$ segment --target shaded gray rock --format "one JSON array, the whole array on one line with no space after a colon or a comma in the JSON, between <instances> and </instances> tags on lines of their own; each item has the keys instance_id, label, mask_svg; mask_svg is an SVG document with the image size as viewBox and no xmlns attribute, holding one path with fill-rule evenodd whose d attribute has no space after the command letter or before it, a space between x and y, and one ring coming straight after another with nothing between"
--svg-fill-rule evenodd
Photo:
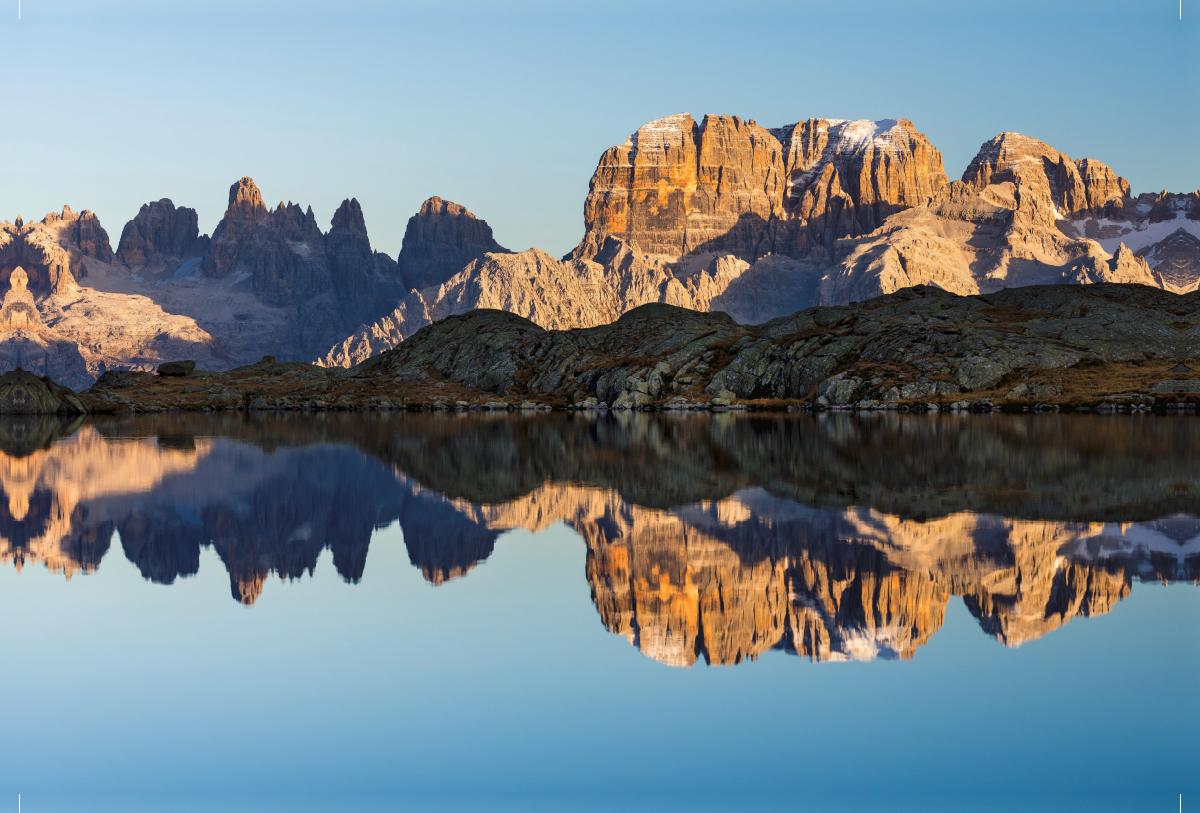
<instances>
[{"instance_id":1,"label":"shaded gray rock","mask_svg":"<svg viewBox=\"0 0 1200 813\"><path fill-rule=\"evenodd\" d=\"M434 196L425 201L418 212L408 222L398 260L399 270L407 289L419 291L431 286L441 285L459 272L467 265L488 253L512 253L495 241L487 222L478 218L463 206Z\"/></svg>"},{"instance_id":2,"label":"shaded gray rock","mask_svg":"<svg viewBox=\"0 0 1200 813\"><path fill-rule=\"evenodd\" d=\"M381 314L394 307L405 291L397 263L384 253L372 251L361 207L357 200L352 198L343 202L333 217L330 230L324 237L325 254L342 324L354 326L373 321Z\"/></svg>"},{"instance_id":3,"label":"shaded gray rock","mask_svg":"<svg viewBox=\"0 0 1200 813\"><path fill-rule=\"evenodd\" d=\"M157 371L158 375L171 377L186 376L192 373L196 366L196 362L190 360L168 362L158 366Z\"/></svg>"},{"instance_id":4,"label":"shaded gray rock","mask_svg":"<svg viewBox=\"0 0 1200 813\"><path fill-rule=\"evenodd\" d=\"M201 255L208 246L208 236L199 237L197 210L185 207L176 207L170 199L165 198L142 206L138 213L123 229L116 254L116 259L132 268L141 267L157 258L168 260L178 260Z\"/></svg>"}]
</instances>

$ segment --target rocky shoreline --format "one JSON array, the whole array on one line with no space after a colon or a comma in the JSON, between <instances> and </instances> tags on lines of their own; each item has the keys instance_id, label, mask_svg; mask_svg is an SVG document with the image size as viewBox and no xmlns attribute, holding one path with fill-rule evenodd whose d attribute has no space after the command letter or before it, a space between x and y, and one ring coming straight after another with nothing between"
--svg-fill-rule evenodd
<instances>
[{"instance_id":1,"label":"rocky shoreline","mask_svg":"<svg viewBox=\"0 0 1200 813\"><path fill-rule=\"evenodd\" d=\"M159 374L110 370L80 397L90 412L154 412L184 410L361 410L532 411L554 409L613 410L798 410L1195 412L1200 396L1200 294L1179 295L1140 285L1101 284L1085 286L1034 286L963 297L924 285L847 306L812 308L756 326L740 325L723 313L703 313L656 303L637 308L610 324L588 329L548 331L513 313L482 309L431 324L398 346L347 370L265 358L261 362L225 372L197 371L187 364L165 365Z\"/></svg>"}]
</instances>

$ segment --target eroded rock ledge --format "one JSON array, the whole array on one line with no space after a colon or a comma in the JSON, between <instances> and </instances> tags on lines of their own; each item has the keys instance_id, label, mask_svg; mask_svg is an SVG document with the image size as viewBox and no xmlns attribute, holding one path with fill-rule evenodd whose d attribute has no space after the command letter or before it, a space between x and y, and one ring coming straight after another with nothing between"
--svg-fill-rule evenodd
<instances>
[{"instance_id":1,"label":"eroded rock ledge","mask_svg":"<svg viewBox=\"0 0 1200 813\"><path fill-rule=\"evenodd\" d=\"M636 308L608 326L555 332L504 311L478 310L428 326L397 347L346 371L271 359L226 373L197 372L177 378L126 372L105 374L84 397L93 411L192 409L477 409L596 408L627 409L1034 409L1193 410L1200 397L1200 294L1178 295L1140 285L1099 284L1088 286L1035 286L964 298L924 285L848 306L812 308L756 326L739 325L724 313L701 313L658 303Z\"/></svg>"}]
</instances>

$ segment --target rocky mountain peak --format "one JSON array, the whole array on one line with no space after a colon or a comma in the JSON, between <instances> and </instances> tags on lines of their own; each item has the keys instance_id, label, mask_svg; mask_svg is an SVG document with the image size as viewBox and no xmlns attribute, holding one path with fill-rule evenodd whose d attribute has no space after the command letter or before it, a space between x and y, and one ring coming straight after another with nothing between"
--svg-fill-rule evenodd
<instances>
[{"instance_id":1,"label":"rocky mountain peak","mask_svg":"<svg viewBox=\"0 0 1200 813\"><path fill-rule=\"evenodd\" d=\"M16 267L20 266L28 273L31 289L39 295L67 290L78 280L87 276L86 257L108 264L112 261L113 255L108 236L97 217L86 209L76 215L69 207L64 207L61 213L51 212L40 222L28 224L19 216L15 225L0 225L0 278L6 279Z\"/></svg>"},{"instance_id":2,"label":"rocky mountain peak","mask_svg":"<svg viewBox=\"0 0 1200 813\"><path fill-rule=\"evenodd\" d=\"M495 241L490 226L463 206L437 197L431 197L424 202L417 213L408 221L398 261L400 273L405 286L415 291L444 283L472 262L487 253L512 253Z\"/></svg>"},{"instance_id":3,"label":"rocky mountain peak","mask_svg":"<svg viewBox=\"0 0 1200 813\"><path fill-rule=\"evenodd\" d=\"M363 235L367 233L365 222L359 202L354 198L344 200L335 213L331 222L331 232L346 232Z\"/></svg>"},{"instance_id":4,"label":"rocky mountain peak","mask_svg":"<svg viewBox=\"0 0 1200 813\"><path fill-rule=\"evenodd\" d=\"M423 202L416 216L433 216L438 215L465 216L475 220L474 215L462 205L434 196Z\"/></svg>"},{"instance_id":5,"label":"rocky mountain peak","mask_svg":"<svg viewBox=\"0 0 1200 813\"><path fill-rule=\"evenodd\" d=\"M228 205L228 211L232 212L236 209L247 210L251 212L266 211L260 191L251 178L243 177L230 186Z\"/></svg>"},{"instance_id":6,"label":"rocky mountain peak","mask_svg":"<svg viewBox=\"0 0 1200 813\"><path fill-rule=\"evenodd\" d=\"M143 205L134 219L128 222L123 229L116 254L116 259L132 268L144 266L156 257L173 260L197 256L207 247L207 237L199 238L197 210L185 207L176 207L170 199L165 198Z\"/></svg>"},{"instance_id":7,"label":"rocky mountain peak","mask_svg":"<svg viewBox=\"0 0 1200 813\"><path fill-rule=\"evenodd\" d=\"M1047 144L1019 133L1005 132L984 143L963 174L962 181L981 193L987 186L1011 183L1019 190L1025 186L1041 204L1042 210L1049 209L1060 218L1071 218L1085 213L1101 217L1112 207L1120 208L1130 193L1129 181L1119 177L1106 165L1093 159L1074 160ZM1027 207L1018 206L1018 211L1025 211Z\"/></svg>"}]
</instances>

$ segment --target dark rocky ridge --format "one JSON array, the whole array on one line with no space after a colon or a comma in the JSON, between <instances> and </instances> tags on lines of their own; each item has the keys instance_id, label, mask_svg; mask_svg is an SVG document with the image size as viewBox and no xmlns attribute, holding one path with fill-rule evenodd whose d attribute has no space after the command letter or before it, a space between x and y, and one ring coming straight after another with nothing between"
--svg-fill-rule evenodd
<instances>
[{"instance_id":1,"label":"dark rocky ridge","mask_svg":"<svg viewBox=\"0 0 1200 813\"><path fill-rule=\"evenodd\" d=\"M917 287L855 305L811 309L758 326L741 326L722 313L703 314L663 305L648 305L631 311L610 325L575 331L547 331L511 313L480 311L447 320L420 331L399 347L361 364L351 372L409 382L437 379L507 395L556 396L578 403L590 396L616 407L633 407L673 400L808 399L831 406L935 398L957 400L965 393L1016 389L1018 380L1038 381L1035 397L1063 396L1064 372L1096 364L1151 364L1168 369L1167 360L1194 358L1200 345L1200 294L1176 295L1143 286L1101 284L1090 286L1033 286L962 298L934 288Z\"/></svg>"},{"instance_id":2,"label":"dark rocky ridge","mask_svg":"<svg viewBox=\"0 0 1200 813\"><path fill-rule=\"evenodd\" d=\"M480 310L446 319L423 329L397 347L348 370L277 364L273 359L226 373L193 373L206 387L189 386L189 377L166 379L130 372L102 377L87 395L93 410L234 408L289 409L559 407L631 409L731 408L740 403L761 409L803 405L818 408L998 408L1104 406L1194 407L1200 393L1200 362L1196 358L1200 328L1200 293L1177 295L1147 286L1100 284L1088 286L1034 286L963 298L923 285L850 306L812 308L756 326L739 325L723 313L703 313L657 303L636 308L609 325L551 332L507 311Z\"/></svg>"}]
</instances>

